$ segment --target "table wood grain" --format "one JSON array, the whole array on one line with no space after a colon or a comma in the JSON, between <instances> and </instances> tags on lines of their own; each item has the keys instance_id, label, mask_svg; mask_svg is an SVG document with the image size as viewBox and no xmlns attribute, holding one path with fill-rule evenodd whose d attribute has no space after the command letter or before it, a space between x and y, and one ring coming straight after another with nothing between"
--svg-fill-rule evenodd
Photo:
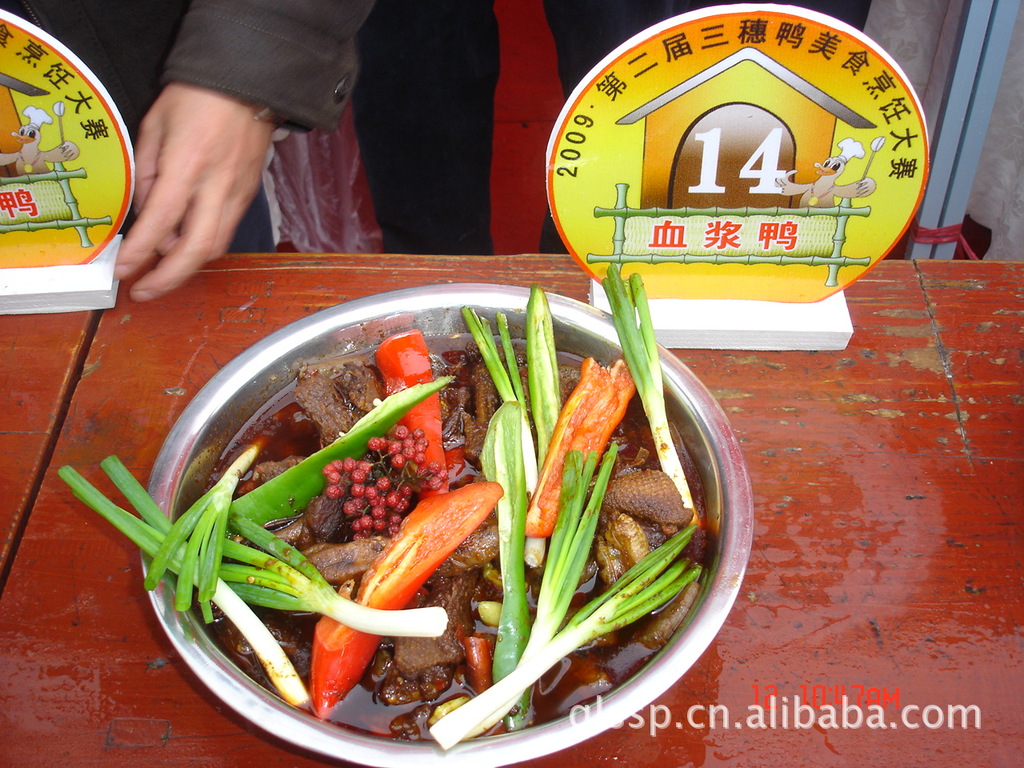
<instances>
[{"instance_id":1,"label":"table wood grain","mask_svg":"<svg viewBox=\"0 0 1024 768\"><path fill-rule=\"evenodd\" d=\"M940 763L1014 766L1024 745L1019 692L1024 681L1021 637L1024 386L1024 264L885 261L846 292L855 331L848 349L834 352L678 351L709 387L727 412L744 449L754 491L756 522L753 552L739 599L716 640L692 669L639 717L561 754L528 763L537 766L839 766L880 763L924 767ZM273 330L323 307L380 291L452 281L534 284L581 299L587 280L566 257L467 258L290 254L234 257L216 262L168 299L140 305L123 300L101 316L17 547L0 605L0 765L169 766L347 765L287 745L243 720L210 694L178 658L156 622L141 584L140 557L118 535L72 499L54 473L68 463L95 479L100 458L115 452L144 480L165 435L191 397L231 358ZM773 690L781 697L885 696L885 728L795 727L793 712L776 706L774 723L748 723L749 708ZM924 719L950 713L949 707L967 707L968 727L926 727ZM713 707L729 708L728 725L708 722Z\"/></svg>"},{"instance_id":2,"label":"table wood grain","mask_svg":"<svg viewBox=\"0 0 1024 768\"><path fill-rule=\"evenodd\" d=\"M80 312L49 315L18 315L0 316L0 457L0 488L3 492L0 502L0 589L5 579L9 563L63 419L65 405L80 373L81 357L92 337L96 317L95 313Z\"/></svg>"}]
</instances>

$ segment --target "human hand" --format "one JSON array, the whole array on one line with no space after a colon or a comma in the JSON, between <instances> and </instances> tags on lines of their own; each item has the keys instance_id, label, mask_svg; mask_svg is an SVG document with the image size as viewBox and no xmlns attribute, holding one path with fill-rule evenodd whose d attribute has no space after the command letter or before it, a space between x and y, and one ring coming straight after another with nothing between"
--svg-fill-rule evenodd
<instances>
[{"instance_id":1,"label":"human hand","mask_svg":"<svg viewBox=\"0 0 1024 768\"><path fill-rule=\"evenodd\" d=\"M254 119L253 107L216 91L179 83L167 84L142 121L136 149L136 219L119 248L114 278L121 279L143 273L129 292L134 301L143 301L161 296L182 284L207 262L221 256L230 243L236 227L259 188L262 170L274 129L273 124Z\"/></svg>"}]
</instances>

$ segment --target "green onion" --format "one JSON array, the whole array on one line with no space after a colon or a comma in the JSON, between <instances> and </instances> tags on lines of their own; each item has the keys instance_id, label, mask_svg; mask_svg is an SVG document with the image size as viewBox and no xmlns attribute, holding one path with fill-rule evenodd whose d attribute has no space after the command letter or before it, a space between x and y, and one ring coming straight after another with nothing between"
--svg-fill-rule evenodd
<instances>
[{"instance_id":1,"label":"green onion","mask_svg":"<svg viewBox=\"0 0 1024 768\"><path fill-rule=\"evenodd\" d=\"M498 351L489 323L481 317L471 307L462 307L462 314L468 328L475 341L480 352L484 363L503 402L519 400L515 387ZM517 371L517 367L511 370Z\"/></svg>"},{"instance_id":2,"label":"green onion","mask_svg":"<svg viewBox=\"0 0 1024 768\"><path fill-rule=\"evenodd\" d=\"M341 597L301 553L252 520L229 510L231 490L256 452L247 450L212 489L181 515L191 521L183 525L173 524L117 457L107 457L100 466L138 513L137 517L114 503L70 466L60 467L58 474L75 496L122 532L156 563L159 557L160 575L152 578L155 569L151 563L145 584L147 589L156 589L162 578L175 593L174 608L186 611L191 605L194 586L197 590L204 619L212 620L209 602L215 603L249 641L276 688L287 701L301 707L308 699L305 689L280 645L246 603L279 609L320 613L358 630L384 636L440 636L448 623L444 608L434 607L396 611L375 610ZM224 537L227 524L262 550ZM222 556L236 562L221 562Z\"/></svg>"},{"instance_id":3,"label":"green onion","mask_svg":"<svg viewBox=\"0 0 1024 768\"><path fill-rule=\"evenodd\" d=\"M180 562L174 603L176 610L187 610L193 603L193 583L197 589L200 606L209 622L208 604L216 588L226 531L227 513L231 499L240 477L248 470L258 453L258 446L249 446L232 464L220 479L171 525L154 557L143 584L148 591L156 588L167 568L168 560L184 544L185 550Z\"/></svg>"},{"instance_id":4,"label":"green onion","mask_svg":"<svg viewBox=\"0 0 1024 768\"><path fill-rule=\"evenodd\" d=\"M507 319L504 313L497 313L496 319L504 357L515 400L525 405L527 401L522 379L519 373L519 367L512 342Z\"/></svg>"},{"instance_id":5,"label":"green onion","mask_svg":"<svg viewBox=\"0 0 1024 768\"><path fill-rule=\"evenodd\" d=\"M561 393L551 313L546 295L539 286L533 285L527 306L526 321L527 367L531 411L537 436L538 464L543 464L561 408Z\"/></svg>"},{"instance_id":6,"label":"green onion","mask_svg":"<svg viewBox=\"0 0 1024 768\"><path fill-rule=\"evenodd\" d=\"M109 458L105 463L118 465L113 473L108 473L117 485L123 483L125 476L132 479L124 486L129 488L129 501L138 500L145 512L140 511L143 519L134 516L108 499L70 466L61 467L57 473L71 489L74 495L110 522L135 543L143 552L152 558L159 550L172 523L161 514L153 515L153 510L159 510L152 500L119 461ZM304 707L309 701L308 692L287 655L267 628L251 609L234 594L225 582L218 579L211 599L247 639L264 668L270 680L285 701L295 706ZM176 572L180 565L180 550L167 555L168 568ZM174 579L168 579L172 588Z\"/></svg>"},{"instance_id":7,"label":"green onion","mask_svg":"<svg viewBox=\"0 0 1024 768\"><path fill-rule=\"evenodd\" d=\"M471 700L440 719L430 729L430 733L444 750L450 749L462 740L483 733L498 722L519 699L523 690L528 689L548 670L568 655L603 635L621 628L663 605L700 576L701 567L676 558L689 541L696 526L691 525L678 533L631 568L603 594L592 600L577 612L564 628L547 641L527 651L514 671Z\"/></svg>"},{"instance_id":8,"label":"green onion","mask_svg":"<svg viewBox=\"0 0 1024 768\"><path fill-rule=\"evenodd\" d=\"M613 320L626 362L633 377L647 416L662 470L669 475L678 490L686 508L694 510L693 523L698 521L690 489L672 438L666 411L661 363L645 289L640 274L632 274L627 284L622 278L618 265L611 264L602 283L609 303Z\"/></svg>"},{"instance_id":9,"label":"green onion","mask_svg":"<svg viewBox=\"0 0 1024 768\"><path fill-rule=\"evenodd\" d=\"M528 492L532 492L537 483L537 458L532 434L525 406L525 395L509 337L507 322L503 314L498 312L497 319L505 353L505 363L500 355L488 322L482 318L470 307L463 307L462 314L468 328L476 343L486 367L503 402L518 402L523 404L522 412L523 428L521 432L524 473Z\"/></svg>"},{"instance_id":10,"label":"green onion","mask_svg":"<svg viewBox=\"0 0 1024 768\"><path fill-rule=\"evenodd\" d=\"M536 450L526 407L527 400L518 371L504 314L498 312L496 319L504 353L504 363L495 343L489 324L470 307L463 307L462 313L467 326L475 340L500 397L505 402L517 401L523 404L523 451L528 492L532 492L537 485L538 467L543 462L561 407L561 396L551 316L546 296L538 286L533 286L527 305L526 319L527 375L529 390L529 404L537 437ZM532 567L538 567L544 563L546 540L527 538L524 547L524 559Z\"/></svg>"},{"instance_id":11,"label":"green onion","mask_svg":"<svg viewBox=\"0 0 1024 768\"><path fill-rule=\"evenodd\" d=\"M606 449L592 492L589 488L597 466L598 454L592 451L585 457L578 451L570 451L566 456L557 520L551 536L547 562L538 596L536 614L530 641L524 656L530 656L535 649L548 643L562 625L585 568L597 526L600 509L618 450L618 445L613 443Z\"/></svg>"},{"instance_id":12,"label":"green onion","mask_svg":"<svg viewBox=\"0 0 1024 768\"><path fill-rule=\"evenodd\" d=\"M497 504L500 567L503 593L492 665L492 678L498 680L510 673L519 662L530 633L530 619L525 578L524 556L525 522L528 499L522 456L523 405L516 400L501 405L490 421L481 456L482 469L485 477L502 485L504 494ZM519 717L525 718L527 709L523 705L509 724L510 729L517 727Z\"/></svg>"},{"instance_id":13,"label":"green onion","mask_svg":"<svg viewBox=\"0 0 1024 768\"><path fill-rule=\"evenodd\" d=\"M617 452L617 445L612 444L606 452L592 493L588 494L598 460L597 452L590 452L585 459L580 451L570 451L565 460L558 520L552 534L548 561L541 584L533 626L520 631L529 638L525 648L520 647L513 663L509 666L507 657L500 677L495 671L494 678L496 682L512 674L518 666L539 653L551 640L563 623L571 601L577 589L588 558L598 519L598 515ZM506 707L492 713L493 724L505 716L508 730L515 730L528 724L530 689L527 685ZM502 551L502 569L504 573L506 567Z\"/></svg>"}]
</instances>

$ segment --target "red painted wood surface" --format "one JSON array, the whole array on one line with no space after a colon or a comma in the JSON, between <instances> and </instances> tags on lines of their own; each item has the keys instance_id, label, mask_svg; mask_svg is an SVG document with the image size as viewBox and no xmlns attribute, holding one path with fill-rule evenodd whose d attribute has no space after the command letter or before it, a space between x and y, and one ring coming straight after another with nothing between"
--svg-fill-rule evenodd
<instances>
[{"instance_id":1,"label":"red painted wood surface","mask_svg":"<svg viewBox=\"0 0 1024 768\"><path fill-rule=\"evenodd\" d=\"M697 664L642 717L559 755L531 762L538 766L699 766L1017 764L1024 742L1019 707L1023 670L1021 629L1024 387L1024 265L962 262L885 262L846 292L856 331L847 350L835 352L766 352L687 350L679 353L718 396L744 447L755 496L755 544L739 600L719 636ZM144 479L168 430L186 403L215 372L245 347L294 319L343 300L398 287L428 286L460 270L459 280L536 283L581 299L587 282L571 262L551 256L453 260L445 257L285 256L240 257L216 263L169 299L137 306L123 300L101 317L52 457L19 544L0 607L0 765L173 766L345 765L308 754L258 730L217 701L178 659L154 619L141 585L139 558L128 544L70 497L54 472L68 462L95 478L97 461L115 452ZM793 697L811 695L831 701L844 692L853 700L863 691L887 700L884 720L895 728L797 726ZM748 709L773 691L787 700L755 728ZM710 713L692 706L729 708L729 727L708 724ZM5 419L13 412L10 398L0 401Z\"/></svg>"},{"instance_id":2,"label":"red painted wood surface","mask_svg":"<svg viewBox=\"0 0 1024 768\"><path fill-rule=\"evenodd\" d=\"M92 313L65 313L50 315L20 315L0 316L0 457L0 491L0 588L27 511L38 483L41 470L45 467L74 377L78 376L79 355L91 336L94 317Z\"/></svg>"}]
</instances>

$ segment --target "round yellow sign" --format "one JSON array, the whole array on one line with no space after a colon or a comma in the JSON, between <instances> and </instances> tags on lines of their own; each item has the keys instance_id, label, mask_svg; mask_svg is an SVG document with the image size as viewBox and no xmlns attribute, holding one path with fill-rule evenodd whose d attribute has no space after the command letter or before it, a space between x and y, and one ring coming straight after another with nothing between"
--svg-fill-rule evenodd
<instances>
[{"instance_id":1,"label":"round yellow sign","mask_svg":"<svg viewBox=\"0 0 1024 768\"><path fill-rule=\"evenodd\" d=\"M819 301L849 285L885 256L909 226L922 197L928 170L927 132L919 101L898 65L862 33L828 16L786 6L736 4L680 15L642 32L609 54L572 93L554 127L548 148L547 186L550 209L563 240L582 268L599 281L610 262L621 264L624 272L641 272L651 297L699 299L754 299L793 302Z\"/></svg>"},{"instance_id":2,"label":"round yellow sign","mask_svg":"<svg viewBox=\"0 0 1024 768\"><path fill-rule=\"evenodd\" d=\"M132 195L133 163L128 133L108 93L79 59L58 41L20 18L0 11L0 268L85 264L99 255L117 233L127 213Z\"/></svg>"}]
</instances>

